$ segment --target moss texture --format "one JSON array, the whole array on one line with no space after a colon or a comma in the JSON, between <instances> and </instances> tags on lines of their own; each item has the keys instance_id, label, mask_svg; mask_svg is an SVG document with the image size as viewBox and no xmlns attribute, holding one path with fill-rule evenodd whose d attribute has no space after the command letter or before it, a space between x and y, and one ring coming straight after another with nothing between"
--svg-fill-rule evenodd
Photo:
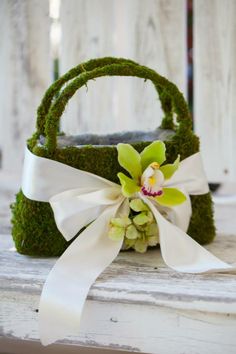
<instances>
[{"instance_id":1,"label":"moss texture","mask_svg":"<svg viewBox=\"0 0 236 354\"><path fill-rule=\"evenodd\" d=\"M28 142L28 147L34 154L59 161L73 167L88 171L118 183L117 175L122 169L118 163L116 146L99 146L86 145L78 147L73 146L64 148L58 148L56 139L58 123L67 102L79 87L86 85L87 81L93 78L108 75L136 76L152 80L159 94L163 110L165 115L162 124L162 128L174 130L175 134L165 141L167 152L167 162L173 162L179 153L183 159L199 151L199 140L193 133L191 119L187 106L182 94L178 90L176 86L150 69L137 64L125 59L109 58L102 58L89 61L74 68L52 85L46 93L38 110L37 131ZM16 197L16 201L12 206L12 234L18 252L29 255L56 256L60 255L69 245L57 229L51 208L48 203L32 201L26 198L20 190ZM196 196L191 196L192 206L193 211L188 232L191 237L201 244L209 243L215 237L211 194ZM132 144L140 153L150 142L139 142ZM39 135L46 135L46 144L42 147L38 143ZM63 85L71 79L75 79L59 94ZM178 126L173 123L173 113L177 113Z\"/></svg>"}]
</instances>

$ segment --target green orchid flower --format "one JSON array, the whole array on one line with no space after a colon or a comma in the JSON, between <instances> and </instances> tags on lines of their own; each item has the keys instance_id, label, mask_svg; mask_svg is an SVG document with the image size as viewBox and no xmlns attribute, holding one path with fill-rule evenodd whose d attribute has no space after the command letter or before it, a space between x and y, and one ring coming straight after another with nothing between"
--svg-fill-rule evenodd
<instances>
[{"instance_id":1,"label":"green orchid flower","mask_svg":"<svg viewBox=\"0 0 236 354\"><path fill-rule=\"evenodd\" d=\"M186 196L179 190L175 188L165 187L166 180L170 179L179 167L180 157L179 155L173 164L167 164L163 165L166 159L165 150L166 152L165 144L161 141L155 141L147 146L140 154L129 144L125 144L121 143L117 145L119 164L129 173L130 177L121 172L117 174L122 187L122 192L125 197L129 198L135 195L135 193L140 192L145 196L155 199L156 202L161 205L167 207L178 205L186 201Z\"/></svg>"}]
</instances>

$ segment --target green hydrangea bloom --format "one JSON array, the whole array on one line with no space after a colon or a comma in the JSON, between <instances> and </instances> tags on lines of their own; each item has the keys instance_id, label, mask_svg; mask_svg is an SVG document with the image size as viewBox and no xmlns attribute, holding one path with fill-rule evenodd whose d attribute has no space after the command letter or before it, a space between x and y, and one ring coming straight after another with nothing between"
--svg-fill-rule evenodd
<instances>
[{"instance_id":1,"label":"green hydrangea bloom","mask_svg":"<svg viewBox=\"0 0 236 354\"><path fill-rule=\"evenodd\" d=\"M140 199L136 198L129 201L130 208L130 212L129 217L112 218L110 222L110 227L108 235L112 240L117 241L123 239L123 249L129 249L131 248L138 252L142 253L146 252L148 246L155 246L159 243L158 228L154 217L148 206Z\"/></svg>"}]
</instances>

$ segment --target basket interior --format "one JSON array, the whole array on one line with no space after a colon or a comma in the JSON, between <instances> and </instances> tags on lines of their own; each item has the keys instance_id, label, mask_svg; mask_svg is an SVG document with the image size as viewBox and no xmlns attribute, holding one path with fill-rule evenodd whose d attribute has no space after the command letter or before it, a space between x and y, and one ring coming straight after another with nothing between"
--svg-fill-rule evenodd
<instances>
[{"instance_id":1,"label":"basket interior","mask_svg":"<svg viewBox=\"0 0 236 354\"><path fill-rule=\"evenodd\" d=\"M68 146L80 147L85 145L102 146L109 146L116 145L121 142L124 143L131 143L129 144L140 142L150 142L156 140L160 140L165 141L170 139L176 133L171 130L167 130L159 128L153 131L146 131L148 132L139 131L125 132L109 134L100 135L94 134L83 134L74 136L66 135L59 135L57 139L58 141L58 147L61 148L70 147ZM39 142L40 145L44 145L45 141L45 137L41 135Z\"/></svg>"}]
</instances>

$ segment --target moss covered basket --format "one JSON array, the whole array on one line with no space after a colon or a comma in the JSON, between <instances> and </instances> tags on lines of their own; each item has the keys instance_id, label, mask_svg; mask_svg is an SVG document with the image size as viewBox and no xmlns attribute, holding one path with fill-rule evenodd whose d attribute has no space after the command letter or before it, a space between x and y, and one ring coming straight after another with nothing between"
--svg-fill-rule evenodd
<instances>
[{"instance_id":1,"label":"moss covered basket","mask_svg":"<svg viewBox=\"0 0 236 354\"><path fill-rule=\"evenodd\" d=\"M182 94L175 85L151 69L140 65L130 60L119 58L101 58L88 61L72 69L49 87L44 96L37 112L36 132L27 142L29 148L34 154L61 162L73 167L96 174L112 181L118 183L117 173L121 171L117 158L116 144L120 142L130 143L139 153L154 140L163 140L166 146L167 162L173 162L180 153L181 160L199 151L199 140L192 130L192 123L187 104ZM108 135L104 136L88 135L69 137L58 134L58 129L60 118L69 100L79 88L86 85L88 81L103 76L133 76L152 81L160 99L164 116L161 127L150 133L134 132ZM20 190L12 207L12 234L18 252L29 255L50 256L60 256L69 244L63 237L56 227L52 210L49 203L33 201L26 198ZM192 210L192 215L188 230L188 234L200 244L206 244L213 240L215 233L211 196L209 192L205 195L191 196ZM173 122L176 115L176 123Z\"/></svg>"}]
</instances>

